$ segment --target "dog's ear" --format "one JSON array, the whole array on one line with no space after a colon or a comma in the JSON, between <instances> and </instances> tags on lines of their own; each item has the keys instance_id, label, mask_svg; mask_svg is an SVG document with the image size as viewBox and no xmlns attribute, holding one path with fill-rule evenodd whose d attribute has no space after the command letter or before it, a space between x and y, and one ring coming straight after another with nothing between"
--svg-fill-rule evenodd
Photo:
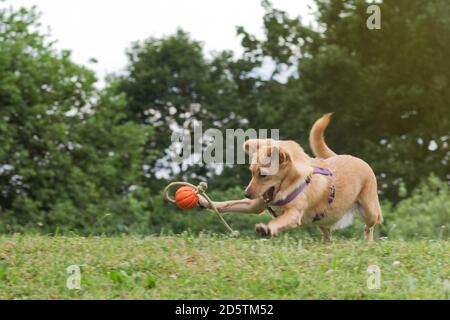
<instances>
[{"instance_id":1,"label":"dog's ear","mask_svg":"<svg viewBox=\"0 0 450 320\"><path fill-rule=\"evenodd\" d=\"M267 150L267 156L271 158L272 162L278 160L279 164L284 164L290 161L291 160L291 156L289 152L284 148L278 145L274 145L276 146L270 146Z\"/></svg>"},{"instance_id":2,"label":"dog's ear","mask_svg":"<svg viewBox=\"0 0 450 320\"><path fill-rule=\"evenodd\" d=\"M246 154L252 154L257 151L260 147L266 146L270 147L271 145L271 139L249 139L244 143L243 148Z\"/></svg>"},{"instance_id":3,"label":"dog's ear","mask_svg":"<svg viewBox=\"0 0 450 320\"><path fill-rule=\"evenodd\" d=\"M243 148L245 153L248 154L250 153L250 148L254 149L253 148L256 140L254 139L249 139L251 140L247 140L243 145Z\"/></svg>"}]
</instances>

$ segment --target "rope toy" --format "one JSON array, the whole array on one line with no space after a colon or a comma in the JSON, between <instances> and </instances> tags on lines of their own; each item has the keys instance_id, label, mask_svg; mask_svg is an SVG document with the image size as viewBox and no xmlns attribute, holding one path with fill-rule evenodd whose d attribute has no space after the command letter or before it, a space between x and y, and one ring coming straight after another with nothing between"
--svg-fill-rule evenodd
<instances>
[{"instance_id":1,"label":"rope toy","mask_svg":"<svg viewBox=\"0 0 450 320\"><path fill-rule=\"evenodd\" d=\"M184 209L190 209L194 208L197 204L199 200L199 196L203 197L210 205L212 209L216 214L222 223L232 235L236 237L239 236L239 231L233 230L225 220L214 204L205 192L207 188L207 182L201 182L197 187L191 184L186 182L173 182L165 187L163 194L165 199L172 203L176 204L179 208ZM175 199L169 196L169 190L175 186L182 186L175 192Z\"/></svg>"}]
</instances>

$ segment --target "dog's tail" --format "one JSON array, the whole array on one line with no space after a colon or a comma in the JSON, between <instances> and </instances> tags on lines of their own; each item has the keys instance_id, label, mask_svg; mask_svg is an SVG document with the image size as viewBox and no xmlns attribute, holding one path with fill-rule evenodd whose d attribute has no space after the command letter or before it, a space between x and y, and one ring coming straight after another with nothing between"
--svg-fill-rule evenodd
<instances>
[{"instance_id":1,"label":"dog's tail","mask_svg":"<svg viewBox=\"0 0 450 320\"><path fill-rule=\"evenodd\" d=\"M326 144L324 138L324 132L330 121L332 113L327 113L315 122L310 132L309 140L314 156L325 159L336 155L336 153L331 150Z\"/></svg>"}]
</instances>

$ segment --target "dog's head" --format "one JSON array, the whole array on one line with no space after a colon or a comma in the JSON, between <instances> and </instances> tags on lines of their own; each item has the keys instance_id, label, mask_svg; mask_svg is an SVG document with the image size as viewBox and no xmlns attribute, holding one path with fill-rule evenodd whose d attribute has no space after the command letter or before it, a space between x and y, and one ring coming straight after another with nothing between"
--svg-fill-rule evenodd
<instances>
[{"instance_id":1,"label":"dog's head","mask_svg":"<svg viewBox=\"0 0 450 320\"><path fill-rule=\"evenodd\" d=\"M272 201L279 192L282 192L285 187L290 185L297 180L308 171L307 166L302 164L302 158L306 161L307 157L299 145L294 142L280 141L269 139L252 139L244 142L244 151L251 156L251 163L250 168L252 176L251 180L245 190L245 197L252 199L262 197L268 203Z\"/></svg>"}]
</instances>

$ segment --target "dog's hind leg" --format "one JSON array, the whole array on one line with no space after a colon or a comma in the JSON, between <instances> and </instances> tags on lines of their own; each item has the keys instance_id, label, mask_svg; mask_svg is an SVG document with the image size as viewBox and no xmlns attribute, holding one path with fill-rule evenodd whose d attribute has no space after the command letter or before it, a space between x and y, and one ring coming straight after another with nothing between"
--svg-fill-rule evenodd
<instances>
[{"instance_id":1,"label":"dog's hind leg","mask_svg":"<svg viewBox=\"0 0 450 320\"><path fill-rule=\"evenodd\" d=\"M326 227L320 227L321 230L323 234L323 241L326 242L331 242L332 238L331 229Z\"/></svg>"},{"instance_id":2,"label":"dog's hind leg","mask_svg":"<svg viewBox=\"0 0 450 320\"><path fill-rule=\"evenodd\" d=\"M376 181L374 176L373 179L370 179L363 188L360 194L359 198L359 202L363 210L363 214L366 225L365 230L365 236L366 240L370 242L373 241L373 236L374 226L383 222L383 218L377 192L377 186Z\"/></svg>"}]
</instances>

